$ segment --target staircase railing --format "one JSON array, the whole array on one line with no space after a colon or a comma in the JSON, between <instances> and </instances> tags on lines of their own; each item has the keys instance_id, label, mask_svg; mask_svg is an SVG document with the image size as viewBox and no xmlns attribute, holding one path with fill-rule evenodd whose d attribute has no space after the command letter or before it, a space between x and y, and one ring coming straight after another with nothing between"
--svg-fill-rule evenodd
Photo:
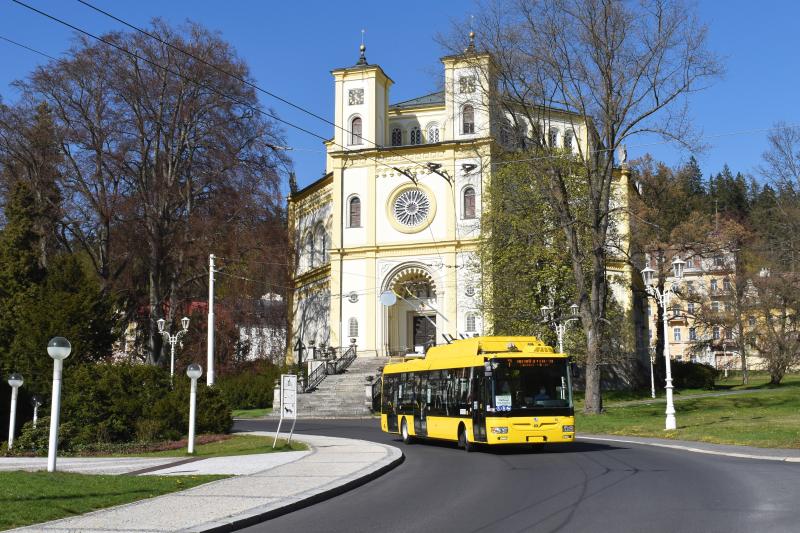
<instances>
[{"instance_id":1,"label":"staircase railing","mask_svg":"<svg viewBox=\"0 0 800 533\"><path fill-rule=\"evenodd\" d=\"M339 374L344 372L352 363L355 359L357 354L356 351L356 344L351 344L345 352L340 358L335 361L335 373Z\"/></svg>"},{"instance_id":2,"label":"staircase railing","mask_svg":"<svg viewBox=\"0 0 800 533\"><path fill-rule=\"evenodd\" d=\"M373 413L378 413L381 409L382 373L377 375L372 383L372 402L371 409Z\"/></svg>"},{"instance_id":3,"label":"staircase railing","mask_svg":"<svg viewBox=\"0 0 800 533\"><path fill-rule=\"evenodd\" d=\"M341 374L350 366L357 356L356 345L351 343L339 359L332 360L324 359L308 376L307 384L303 392L309 392L313 390L330 374Z\"/></svg>"},{"instance_id":4,"label":"staircase railing","mask_svg":"<svg viewBox=\"0 0 800 533\"><path fill-rule=\"evenodd\" d=\"M308 376L308 381L306 386L304 390L306 392L313 390L324 380L327 375L327 364L319 364Z\"/></svg>"}]
</instances>

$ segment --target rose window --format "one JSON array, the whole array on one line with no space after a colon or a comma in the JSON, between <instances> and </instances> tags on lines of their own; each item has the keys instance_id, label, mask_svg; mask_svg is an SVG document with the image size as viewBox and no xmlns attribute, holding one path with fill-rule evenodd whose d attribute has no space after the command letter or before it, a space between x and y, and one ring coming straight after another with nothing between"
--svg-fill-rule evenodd
<instances>
[{"instance_id":1,"label":"rose window","mask_svg":"<svg viewBox=\"0 0 800 533\"><path fill-rule=\"evenodd\" d=\"M411 227L415 227L425 222L430 212L431 205L429 199L425 193L418 189L409 189L397 196L395 200L393 209L395 217L401 224Z\"/></svg>"}]
</instances>

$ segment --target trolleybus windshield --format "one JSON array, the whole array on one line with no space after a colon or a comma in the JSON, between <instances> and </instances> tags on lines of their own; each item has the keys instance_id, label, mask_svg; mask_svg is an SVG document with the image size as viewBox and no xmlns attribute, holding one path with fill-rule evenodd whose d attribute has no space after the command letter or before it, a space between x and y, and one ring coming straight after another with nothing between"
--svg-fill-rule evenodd
<instances>
[{"instance_id":1,"label":"trolleybus windshield","mask_svg":"<svg viewBox=\"0 0 800 533\"><path fill-rule=\"evenodd\" d=\"M492 373L491 386L492 405L486 409L497 413L557 415L571 415L573 405L572 400L571 381L567 359L555 358L523 358L497 359L491 360Z\"/></svg>"}]
</instances>

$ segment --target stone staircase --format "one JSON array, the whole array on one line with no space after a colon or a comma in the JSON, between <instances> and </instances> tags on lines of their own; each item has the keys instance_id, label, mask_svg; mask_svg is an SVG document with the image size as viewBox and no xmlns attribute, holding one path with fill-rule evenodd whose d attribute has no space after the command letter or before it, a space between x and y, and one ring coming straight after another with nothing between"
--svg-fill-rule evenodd
<instances>
[{"instance_id":1,"label":"stone staircase","mask_svg":"<svg viewBox=\"0 0 800 533\"><path fill-rule=\"evenodd\" d=\"M313 392L297 394L298 418L333 418L366 417L372 416L365 393L365 387L368 383L367 376L375 377L380 369L388 362L388 358L378 357L357 357L346 371L341 374L328 375Z\"/></svg>"}]
</instances>

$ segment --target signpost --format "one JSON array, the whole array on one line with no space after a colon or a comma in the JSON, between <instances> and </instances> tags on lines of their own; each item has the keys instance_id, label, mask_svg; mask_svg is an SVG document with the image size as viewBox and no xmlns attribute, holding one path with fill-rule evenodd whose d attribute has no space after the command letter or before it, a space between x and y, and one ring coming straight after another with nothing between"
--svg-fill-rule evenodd
<instances>
[{"instance_id":1,"label":"signpost","mask_svg":"<svg viewBox=\"0 0 800 533\"><path fill-rule=\"evenodd\" d=\"M288 441L290 445L296 421L297 416L297 376L290 374L281 374L280 402L280 416L279 423L273 445L273 449L275 448L280 432L281 425L284 418L292 420L292 425Z\"/></svg>"}]
</instances>

